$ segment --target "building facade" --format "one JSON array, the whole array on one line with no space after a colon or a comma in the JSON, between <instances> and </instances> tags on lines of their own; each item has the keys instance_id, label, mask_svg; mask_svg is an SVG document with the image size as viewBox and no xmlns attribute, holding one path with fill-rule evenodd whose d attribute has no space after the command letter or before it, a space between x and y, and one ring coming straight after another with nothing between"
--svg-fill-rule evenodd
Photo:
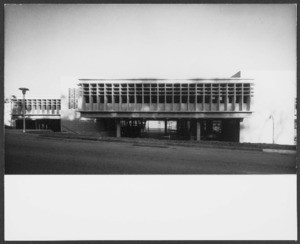
<instances>
[{"instance_id":1,"label":"building facade","mask_svg":"<svg viewBox=\"0 0 300 244\"><path fill-rule=\"evenodd\" d=\"M61 103L61 99L25 99L25 125L27 129L46 129L56 131L61 131L60 119ZM18 129L23 129L23 114L22 110L23 106L23 99L14 99L10 102L12 102L12 110L11 115L14 122L14 127Z\"/></svg>"},{"instance_id":2,"label":"building facade","mask_svg":"<svg viewBox=\"0 0 300 244\"><path fill-rule=\"evenodd\" d=\"M251 105L253 93L253 80L233 77L226 79L189 79L185 80L163 79L79 79L76 86L68 89L68 94L64 96L62 115L62 127L75 131L81 131L85 129L90 132L120 136L141 136L145 128L146 122L150 120L164 120L166 127L166 134L168 134L167 127L168 121L175 121L177 130L172 132L175 137L180 138L211 139L233 141L239 141L240 122L252 114ZM76 96L77 103L72 102Z\"/></svg>"}]
</instances>

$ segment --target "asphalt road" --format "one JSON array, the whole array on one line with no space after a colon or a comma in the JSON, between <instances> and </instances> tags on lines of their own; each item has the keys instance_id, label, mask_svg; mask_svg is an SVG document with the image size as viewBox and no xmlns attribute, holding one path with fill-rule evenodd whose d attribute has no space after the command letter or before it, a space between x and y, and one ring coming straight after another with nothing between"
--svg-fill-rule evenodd
<instances>
[{"instance_id":1,"label":"asphalt road","mask_svg":"<svg viewBox=\"0 0 300 244\"><path fill-rule=\"evenodd\" d=\"M131 143L96 141L90 141L75 139L43 138L33 134L21 134L7 131L5 137L5 173L8 174L291 174L296 173L295 165L296 163L295 155L291 155L256 151L237 150L210 148L189 147Z\"/></svg>"}]
</instances>

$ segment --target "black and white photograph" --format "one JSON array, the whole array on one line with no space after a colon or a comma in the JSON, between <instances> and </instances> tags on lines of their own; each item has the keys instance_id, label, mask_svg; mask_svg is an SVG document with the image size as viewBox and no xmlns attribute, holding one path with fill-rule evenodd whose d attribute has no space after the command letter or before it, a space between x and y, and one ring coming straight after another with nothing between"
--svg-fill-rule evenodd
<instances>
[{"instance_id":1,"label":"black and white photograph","mask_svg":"<svg viewBox=\"0 0 300 244\"><path fill-rule=\"evenodd\" d=\"M119 240L297 240L297 88L297 4L4 4L4 150L5 186L4 191L5 241Z\"/></svg>"}]
</instances>

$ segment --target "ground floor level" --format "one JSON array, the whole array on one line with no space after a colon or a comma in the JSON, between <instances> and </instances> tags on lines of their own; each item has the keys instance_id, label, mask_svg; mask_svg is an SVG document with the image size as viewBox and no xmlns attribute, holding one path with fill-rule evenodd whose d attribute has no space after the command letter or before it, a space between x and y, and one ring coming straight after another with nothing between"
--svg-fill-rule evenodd
<instances>
[{"instance_id":1,"label":"ground floor level","mask_svg":"<svg viewBox=\"0 0 300 244\"><path fill-rule=\"evenodd\" d=\"M228 119L220 118L200 118L202 119L188 118L175 119L173 118L167 119L131 118L88 118L81 120L66 121L59 119L49 119L45 118L35 119L27 118L25 121L25 128L28 129L60 131L64 131L82 134L88 133L92 134L96 133L105 136L128 137L157 138L165 139L194 140L203 140L226 141L239 142L240 134L240 122L243 120L239 118L236 119L232 118ZM16 119L14 124L16 129L23 129L23 119Z\"/></svg>"},{"instance_id":2,"label":"ground floor level","mask_svg":"<svg viewBox=\"0 0 300 244\"><path fill-rule=\"evenodd\" d=\"M162 119L128 118L89 118L89 119L69 121L62 120L61 125L62 131L77 132L75 133L84 134L88 133L92 134L97 133L104 136L129 137L153 138L164 139L201 140L232 141L239 142L240 132L240 125L241 119L193 119L182 118L180 119Z\"/></svg>"},{"instance_id":3,"label":"ground floor level","mask_svg":"<svg viewBox=\"0 0 300 244\"><path fill-rule=\"evenodd\" d=\"M140 120L124 119L120 121L120 136L131 137L143 137L176 139L193 140L207 140L226 141L230 141L239 142L240 126L240 119L190 119L166 120ZM116 120L116 128L119 122ZM118 134L118 127L116 131Z\"/></svg>"},{"instance_id":4,"label":"ground floor level","mask_svg":"<svg viewBox=\"0 0 300 244\"><path fill-rule=\"evenodd\" d=\"M28 129L33 130L31 129L42 130L51 130L56 132L61 131L61 120L59 119L26 119L25 122L25 128ZM21 119L16 119L15 122L15 128L18 129L23 129L23 120Z\"/></svg>"}]
</instances>

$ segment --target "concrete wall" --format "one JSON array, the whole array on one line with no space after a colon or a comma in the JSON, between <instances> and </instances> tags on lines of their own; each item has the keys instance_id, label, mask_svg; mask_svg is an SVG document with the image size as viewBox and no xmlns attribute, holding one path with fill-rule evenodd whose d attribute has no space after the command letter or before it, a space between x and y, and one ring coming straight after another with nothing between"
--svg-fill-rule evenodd
<instances>
[{"instance_id":1,"label":"concrete wall","mask_svg":"<svg viewBox=\"0 0 300 244\"><path fill-rule=\"evenodd\" d=\"M275 144L287 144L294 145L295 129L294 131L295 110L296 86L296 72L292 71L242 71L242 76L246 77L255 78L254 84L254 94L252 107L254 112L250 118L246 118L241 122L240 141L242 142L265 143L272 143L273 125L271 115L274 117L274 136Z\"/></svg>"},{"instance_id":2,"label":"concrete wall","mask_svg":"<svg viewBox=\"0 0 300 244\"><path fill-rule=\"evenodd\" d=\"M101 120L93 119L81 118L79 112L75 109L68 109L68 89L70 88L77 87L77 82L76 78L70 77L64 77L61 81L61 132L68 132L82 134L93 134L93 135L97 134L100 136L115 136L115 130L107 130L105 121ZM79 100L78 103L81 104L81 100Z\"/></svg>"}]
</instances>

